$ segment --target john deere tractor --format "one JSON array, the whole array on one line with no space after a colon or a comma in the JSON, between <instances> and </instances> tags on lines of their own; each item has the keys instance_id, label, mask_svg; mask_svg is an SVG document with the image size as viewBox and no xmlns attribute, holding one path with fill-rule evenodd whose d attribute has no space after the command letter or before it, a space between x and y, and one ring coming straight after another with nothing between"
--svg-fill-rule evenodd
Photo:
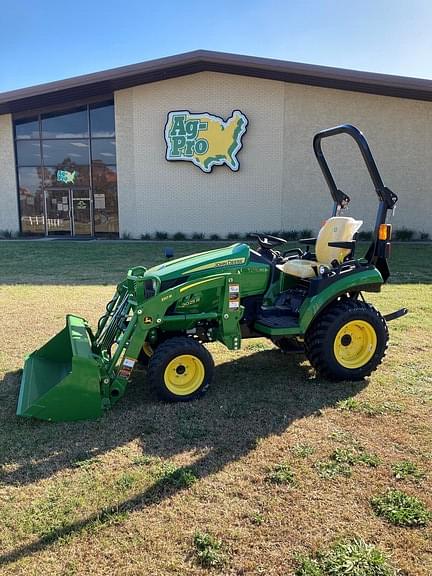
<instances>
[{"instance_id":1,"label":"john deere tractor","mask_svg":"<svg viewBox=\"0 0 432 576\"><path fill-rule=\"evenodd\" d=\"M121 282L94 332L83 318L68 314L65 328L44 345L26 358L17 408L17 415L55 421L97 418L123 396L134 367L140 362L147 367L146 381L162 399L170 401L188 401L199 397L209 388L213 374L213 360L204 343L218 341L231 350L239 350L244 338L266 337L283 350L302 349L317 372L330 380L359 380L371 374L383 360L388 342L387 321L407 313L405 308L384 317L364 299L363 293L378 292L389 277L388 260L392 227L386 221L387 212L395 206L398 197L384 185L365 138L359 130L349 124L318 132L313 141L314 151L334 201L332 215L325 223L316 238L299 240L301 247L284 249L286 242L283 238L257 233L257 250L241 243L169 261L148 269L143 266L132 267ZM337 188L321 147L322 139L343 133L351 136L358 145L378 196L378 209L373 239L365 255L358 255L356 237L362 221L340 215L351 199Z\"/></svg>"}]
</instances>

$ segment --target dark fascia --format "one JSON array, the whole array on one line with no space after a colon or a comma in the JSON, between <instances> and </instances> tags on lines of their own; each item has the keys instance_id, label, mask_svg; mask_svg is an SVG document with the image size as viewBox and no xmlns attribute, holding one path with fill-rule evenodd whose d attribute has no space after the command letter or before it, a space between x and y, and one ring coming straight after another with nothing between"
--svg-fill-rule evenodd
<instances>
[{"instance_id":1,"label":"dark fascia","mask_svg":"<svg viewBox=\"0 0 432 576\"><path fill-rule=\"evenodd\" d=\"M432 101L432 81L428 80L321 66L271 59L201 50L190 52L67 79L12 91L0 94L0 114L39 109L65 103L75 102L113 94L116 90L205 71L209 71L254 77L300 84L428 101Z\"/></svg>"}]
</instances>

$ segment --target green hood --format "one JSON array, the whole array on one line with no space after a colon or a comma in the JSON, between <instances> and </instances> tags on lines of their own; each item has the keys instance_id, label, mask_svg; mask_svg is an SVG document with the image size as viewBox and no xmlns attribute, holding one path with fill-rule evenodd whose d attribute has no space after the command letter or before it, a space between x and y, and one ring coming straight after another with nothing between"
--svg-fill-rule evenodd
<instances>
[{"instance_id":1,"label":"green hood","mask_svg":"<svg viewBox=\"0 0 432 576\"><path fill-rule=\"evenodd\" d=\"M188 276L195 273L200 276L219 271L226 268L243 266L247 264L249 260L249 246L242 243L237 243L230 246L195 254L169 261L151 268L147 271L146 275L157 275L162 281L169 280L183 276Z\"/></svg>"}]
</instances>

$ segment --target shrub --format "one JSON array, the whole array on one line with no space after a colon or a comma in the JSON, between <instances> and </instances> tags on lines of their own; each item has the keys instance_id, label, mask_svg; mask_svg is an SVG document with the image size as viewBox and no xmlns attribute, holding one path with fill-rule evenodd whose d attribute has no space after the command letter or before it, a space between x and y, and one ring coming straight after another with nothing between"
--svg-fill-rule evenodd
<instances>
[{"instance_id":1,"label":"shrub","mask_svg":"<svg viewBox=\"0 0 432 576\"><path fill-rule=\"evenodd\" d=\"M196 556L199 563L202 566L206 568L213 568L222 567L226 561L226 557L222 550L222 542L214 536L209 533L196 531L193 540Z\"/></svg>"},{"instance_id":2,"label":"shrub","mask_svg":"<svg viewBox=\"0 0 432 576\"><path fill-rule=\"evenodd\" d=\"M180 489L181 488L188 488L196 482L198 478L190 468L186 467L178 467L171 463L164 463L159 468L156 473L159 484L163 486L169 486Z\"/></svg>"},{"instance_id":3,"label":"shrub","mask_svg":"<svg viewBox=\"0 0 432 576\"><path fill-rule=\"evenodd\" d=\"M5 230L0 230L0 239L13 239L17 237L17 234L12 231L13 230L3 229Z\"/></svg>"},{"instance_id":4,"label":"shrub","mask_svg":"<svg viewBox=\"0 0 432 576\"><path fill-rule=\"evenodd\" d=\"M301 458L306 458L311 455L315 452L315 448L314 447L307 444L295 444L291 449L291 450L296 457Z\"/></svg>"},{"instance_id":5,"label":"shrub","mask_svg":"<svg viewBox=\"0 0 432 576\"><path fill-rule=\"evenodd\" d=\"M228 234L227 237L228 240L238 240L239 238L239 233L233 232L232 232Z\"/></svg>"},{"instance_id":6,"label":"shrub","mask_svg":"<svg viewBox=\"0 0 432 576\"><path fill-rule=\"evenodd\" d=\"M414 231L403 227L395 231L395 237L394 235L395 240L400 241L409 241L413 239L414 235Z\"/></svg>"},{"instance_id":7,"label":"shrub","mask_svg":"<svg viewBox=\"0 0 432 576\"><path fill-rule=\"evenodd\" d=\"M324 478L332 478L337 475L350 476L352 471L352 467L358 464L363 464L373 468L380 464L380 460L376 454L370 453L364 450L360 447L353 447L351 448L337 448L330 456L329 460L316 462L315 466L320 476Z\"/></svg>"},{"instance_id":8,"label":"shrub","mask_svg":"<svg viewBox=\"0 0 432 576\"><path fill-rule=\"evenodd\" d=\"M263 514L260 512L255 512L249 517L252 524L259 526L263 524L264 520L265 519Z\"/></svg>"},{"instance_id":9,"label":"shrub","mask_svg":"<svg viewBox=\"0 0 432 576\"><path fill-rule=\"evenodd\" d=\"M151 240L151 235L148 233L143 233L145 234L141 234L140 239L143 240Z\"/></svg>"},{"instance_id":10,"label":"shrub","mask_svg":"<svg viewBox=\"0 0 432 576\"><path fill-rule=\"evenodd\" d=\"M211 234L210 236L210 240L217 241L221 239L219 235L217 234Z\"/></svg>"},{"instance_id":11,"label":"shrub","mask_svg":"<svg viewBox=\"0 0 432 576\"><path fill-rule=\"evenodd\" d=\"M298 236L299 239L305 238L311 238L313 235L313 231L310 229L303 229L299 231Z\"/></svg>"},{"instance_id":12,"label":"shrub","mask_svg":"<svg viewBox=\"0 0 432 576\"><path fill-rule=\"evenodd\" d=\"M126 491L130 489L133 485L135 482L135 478L132 474L124 473L116 480L116 484L117 488L121 491Z\"/></svg>"},{"instance_id":13,"label":"shrub","mask_svg":"<svg viewBox=\"0 0 432 576\"><path fill-rule=\"evenodd\" d=\"M289 230L287 231L283 231L278 233L280 234L275 234L280 236L286 240L289 241L297 240L298 238L298 232L294 230Z\"/></svg>"},{"instance_id":14,"label":"shrub","mask_svg":"<svg viewBox=\"0 0 432 576\"><path fill-rule=\"evenodd\" d=\"M352 472L351 466L345 462L338 462L332 459L324 461L319 461L315 463L315 467L317 470L320 477L327 479L333 478L338 475L346 476L347 477L351 476Z\"/></svg>"},{"instance_id":15,"label":"shrub","mask_svg":"<svg viewBox=\"0 0 432 576\"><path fill-rule=\"evenodd\" d=\"M423 232L421 232L419 237L421 241L429 241L430 237L429 233Z\"/></svg>"},{"instance_id":16,"label":"shrub","mask_svg":"<svg viewBox=\"0 0 432 576\"><path fill-rule=\"evenodd\" d=\"M131 240L132 238L132 237L131 233L127 232L123 232L122 235L122 239L125 240Z\"/></svg>"},{"instance_id":17,"label":"shrub","mask_svg":"<svg viewBox=\"0 0 432 576\"><path fill-rule=\"evenodd\" d=\"M358 538L348 540L341 540L332 545L328 550L318 553L315 559L307 556L297 558L298 566L294 576L395 576L398 572L391 566L387 557L380 549Z\"/></svg>"},{"instance_id":18,"label":"shrub","mask_svg":"<svg viewBox=\"0 0 432 576\"><path fill-rule=\"evenodd\" d=\"M166 232L160 231L156 231L155 234L155 239L158 240L164 240L168 239L168 233Z\"/></svg>"},{"instance_id":19,"label":"shrub","mask_svg":"<svg viewBox=\"0 0 432 576\"><path fill-rule=\"evenodd\" d=\"M255 240L256 238L255 234L257 233L255 232L247 232L243 235L243 239L246 240L250 241L251 240Z\"/></svg>"},{"instance_id":20,"label":"shrub","mask_svg":"<svg viewBox=\"0 0 432 576\"><path fill-rule=\"evenodd\" d=\"M374 405L366 401L361 401L350 396L349 398L339 401L336 405L339 410L365 414L370 416L385 415L383 414L402 412L404 407L394 403L386 402Z\"/></svg>"},{"instance_id":21,"label":"shrub","mask_svg":"<svg viewBox=\"0 0 432 576\"><path fill-rule=\"evenodd\" d=\"M357 459L357 463L365 464L366 465L370 467L377 467L381 462L380 458L375 454L364 451L358 455Z\"/></svg>"},{"instance_id":22,"label":"shrub","mask_svg":"<svg viewBox=\"0 0 432 576\"><path fill-rule=\"evenodd\" d=\"M404 526L415 527L426 526L431 518L431 514L421 500L415 496L411 496L402 491L398 490L390 489L383 495L376 496L371 499L371 504L376 515L382 517L391 523L397 526Z\"/></svg>"},{"instance_id":23,"label":"shrub","mask_svg":"<svg viewBox=\"0 0 432 576\"><path fill-rule=\"evenodd\" d=\"M293 485L295 482L294 474L290 466L286 463L280 463L282 464L277 464L267 476L267 480L275 484L284 484Z\"/></svg>"},{"instance_id":24,"label":"shrub","mask_svg":"<svg viewBox=\"0 0 432 576\"><path fill-rule=\"evenodd\" d=\"M359 231L357 235L357 239L360 241L371 241L373 237L373 235L372 231Z\"/></svg>"},{"instance_id":25,"label":"shrub","mask_svg":"<svg viewBox=\"0 0 432 576\"><path fill-rule=\"evenodd\" d=\"M135 457L132 461L133 466L144 466L152 464L158 460L157 457L152 456L148 455L143 455Z\"/></svg>"},{"instance_id":26,"label":"shrub","mask_svg":"<svg viewBox=\"0 0 432 576\"><path fill-rule=\"evenodd\" d=\"M410 461L402 461L391 466L394 477L399 480L409 479L417 482L425 477L425 473L416 466L416 464Z\"/></svg>"},{"instance_id":27,"label":"shrub","mask_svg":"<svg viewBox=\"0 0 432 576\"><path fill-rule=\"evenodd\" d=\"M204 233L200 232L196 232L192 234L192 240L203 240L205 237Z\"/></svg>"},{"instance_id":28,"label":"shrub","mask_svg":"<svg viewBox=\"0 0 432 576\"><path fill-rule=\"evenodd\" d=\"M172 239L176 241L179 241L186 240L186 234L185 234L181 232L177 232L173 235Z\"/></svg>"}]
</instances>

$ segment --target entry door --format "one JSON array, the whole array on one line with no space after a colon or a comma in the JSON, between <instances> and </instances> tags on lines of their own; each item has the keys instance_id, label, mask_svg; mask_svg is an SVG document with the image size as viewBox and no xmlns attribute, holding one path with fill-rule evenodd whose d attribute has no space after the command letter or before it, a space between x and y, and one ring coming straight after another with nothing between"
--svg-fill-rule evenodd
<instances>
[{"instance_id":1,"label":"entry door","mask_svg":"<svg viewBox=\"0 0 432 576\"><path fill-rule=\"evenodd\" d=\"M70 193L68 189L50 189L44 191L45 201L46 225L46 235L71 235L72 231L70 204Z\"/></svg>"},{"instance_id":2,"label":"entry door","mask_svg":"<svg viewBox=\"0 0 432 576\"><path fill-rule=\"evenodd\" d=\"M91 195L89 189L71 189L70 192L72 211L72 232L74 236L93 236L93 215Z\"/></svg>"}]
</instances>

